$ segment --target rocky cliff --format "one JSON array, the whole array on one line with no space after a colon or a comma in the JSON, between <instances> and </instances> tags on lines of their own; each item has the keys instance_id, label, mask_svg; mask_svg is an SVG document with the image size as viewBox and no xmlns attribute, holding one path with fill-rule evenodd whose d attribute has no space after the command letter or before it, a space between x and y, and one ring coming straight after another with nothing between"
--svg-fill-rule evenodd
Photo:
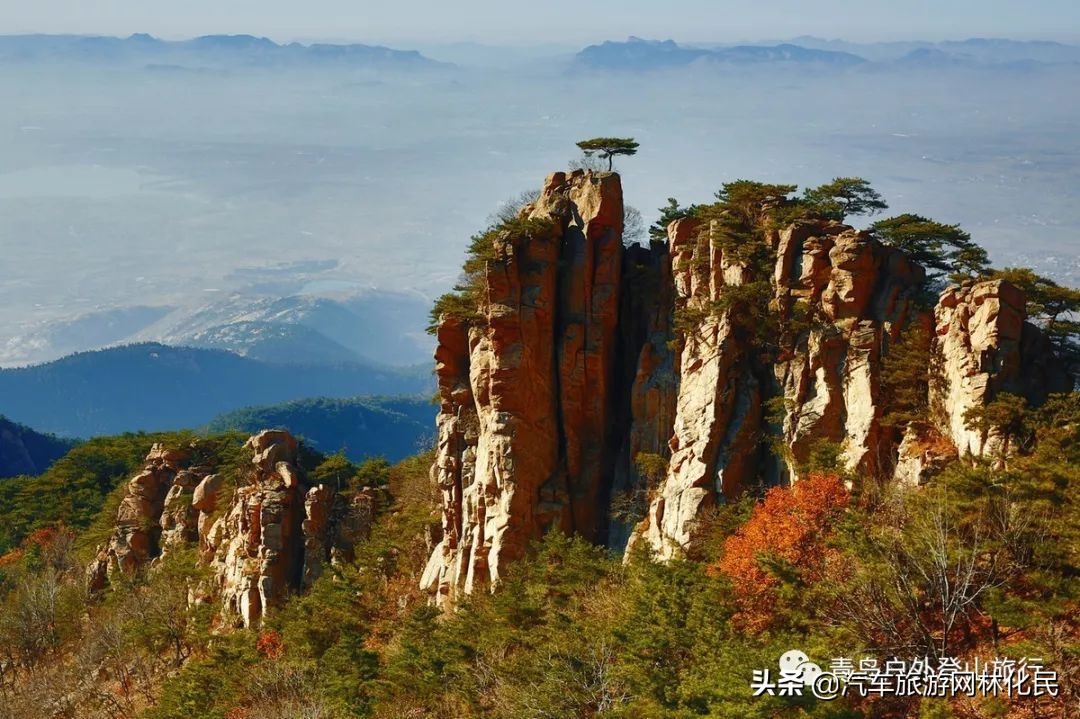
<instances>
[{"instance_id":1,"label":"rocky cliff","mask_svg":"<svg viewBox=\"0 0 1080 719\"><path fill-rule=\"evenodd\" d=\"M448 316L437 329L436 372L439 384L438 455L433 471L443 496L443 536L424 575L424 584L444 597L498 580L503 563L522 554L529 541L553 526L602 542L607 525L604 509L611 484L616 362L619 355L623 252L622 240L623 208L619 176L578 172L549 175L539 200L524 210L528 231L509 229L493 238L492 259L484 269L478 318L468 321Z\"/></svg>"},{"instance_id":2,"label":"rocky cliff","mask_svg":"<svg viewBox=\"0 0 1080 719\"><path fill-rule=\"evenodd\" d=\"M936 341L935 346L943 381L931 386L932 401L939 410L943 432L952 439L959 453L979 456L997 450L1002 439L990 432L980 432L966 426L963 414L967 409L985 405L1004 391L1023 396L1033 405L1041 404L1049 392L1062 391L1071 387L1072 379L1055 359L1046 337L1037 327L1026 320L1026 297L1021 290L1004 281L990 281L949 288L943 292L934 312Z\"/></svg>"},{"instance_id":3,"label":"rocky cliff","mask_svg":"<svg viewBox=\"0 0 1080 719\"><path fill-rule=\"evenodd\" d=\"M99 592L116 573L130 574L148 568L171 551L189 548L196 550L211 579L207 585L192 588L192 601L219 601L226 617L240 626L256 626L266 611L284 600L287 594L310 585L329 561L350 556L355 543L368 535L375 510L375 490L363 490L348 498L326 485L310 485L299 465L297 441L285 431L268 430L251 437L244 447L252 459L233 477L226 477L212 467L194 462L192 449L153 446L142 470L128 481L117 514L114 532L88 567L88 588Z\"/></svg>"},{"instance_id":4,"label":"rocky cliff","mask_svg":"<svg viewBox=\"0 0 1080 719\"><path fill-rule=\"evenodd\" d=\"M672 454L667 476L653 498L641 532L660 557L670 557L687 547L701 512L759 482L773 483L790 478L792 467L806 460L814 441L827 440L842 446L846 465L872 475L882 467L888 449L881 429L882 405L878 401L881 352L915 313L912 299L923 272L900 253L836 221L802 221L770 235L769 242L775 250L775 264L770 277L771 309L790 337L767 367L757 355L759 343L739 335L738 305L710 312L726 293L760 279L741 260L727 257L712 239L716 229L689 218L671 225L669 242L675 265L676 305L700 310L701 322L687 334L680 355L676 414L670 444ZM765 442L772 435L780 442L787 462L777 463ZM769 422L769 399L781 412ZM802 328L792 328L794 317L803 317Z\"/></svg>"},{"instance_id":5,"label":"rocky cliff","mask_svg":"<svg viewBox=\"0 0 1080 719\"><path fill-rule=\"evenodd\" d=\"M965 409L987 403L1002 390L1022 393L1034 401L1068 384L1035 326L1025 323L1023 293L1000 280L947 290L934 310L924 301L924 271L901 252L839 221L801 218L761 228L756 255L731 240L725 216L702 214L677 220L668 227L668 243L623 247L620 176L579 171L548 176L537 201L521 210L521 218L546 224L510 223L495 231L490 253L479 262L470 312L446 312L437 325L436 371L439 385L438 448L432 472L443 496L442 533L421 581L439 603L497 581L507 562L521 555L529 542L554 526L621 549L629 541L643 541L664 559L688 550L702 513L750 488L795 480L818 442L840 446L842 462L862 478L920 480L942 457L986 453L994 439L972 436L962 419ZM922 437L903 437L884 422L882 360L910 326L935 328L931 362L941 377L929 400L940 409L932 452ZM644 496L646 515L633 527L611 506L627 496Z\"/></svg>"}]
</instances>

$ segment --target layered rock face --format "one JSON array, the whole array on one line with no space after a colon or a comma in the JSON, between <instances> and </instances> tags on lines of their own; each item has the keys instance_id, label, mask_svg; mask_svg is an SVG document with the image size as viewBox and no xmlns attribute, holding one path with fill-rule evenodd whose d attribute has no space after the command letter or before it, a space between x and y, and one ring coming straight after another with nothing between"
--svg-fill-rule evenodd
<instances>
[{"instance_id":1,"label":"layered rock face","mask_svg":"<svg viewBox=\"0 0 1080 719\"><path fill-rule=\"evenodd\" d=\"M306 508L304 488L296 465L298 445L295 439L283 431L265 431L250 439L246 446L253 451L253 470L246 483L235 490L229 509L210 527L206 540L209 563L217 578L226 615L238 617L244 626L257 624L264 611L281 600L289 588L299 588L303 576L306 539L301 532Z\"/></svg>"},{"instance_id":2,"label":"layered rock face","mask_svg":"<svg viewBox=\"0 0 1080 719\"><path fill-rule=\"evenodd\" d=\"M108 543L98 548L96 559L88 566L88 584L92 592L104 587L109 575L116 571L132 573L160 554L161 520L166 500L188 454L182 450L168 450L156 443L147 455L143 469L128 481L126 491L117 513L115 529ZM190 473L185 471L185 484Z\"/></svg>"},{"instance_id":3,"label":"layered rock face","mask_svg":"<svg viewBox=\"0 0 1080 719\"><path fill-rule=\"evenodd\" d=\"M497 581L504 562L522 555L529 541L555 526L602 542L607 525L604 509L613 474L616 364L619 342L623 209L619 176L612 173L597 174L580 172L549 175L539 199L523 211L524 218L551 222L529 237L504 234L495 241L494 260L487 265L478 322L446 317L437 331L436 369L439 385L438 456L432 472L443 494L442 537L423 576L425 586L442 598Z\"/></svg>"},{"instance_id":4,"label":"layered rock face","mask_svg":"<svg viewBox=\"0 0 1080 719\"><path fill-rule=\"evenodd\" d=\"M776 465L762 440L777 433L793 462L805 461L815 440L827 440L843 445L848 466L873 474L880 469L886 447L880 426L883 409L878 401L881 352L914 314L913 293L923 273L900 253L841 223L821 221L795 223L770 238L776 259L771 278L772 310L793 336L773 367L765 367L755 355L756 342L738 334L738 308L709 312L728 291L761 279L735 258L727 258L712 237L716 229L691 218L674 222L669 231L678 307L696 309L702 317L697 327L687 332L679 361L680 379L668 474L654 498L640 532L660 558L670 558L688 547L701 512L758 482L775 482L790 478L787 464ZM780 423L770 427L767 418L770 397L782 402ZM795 316L806 318L799 327L791 328Z\"/></svg>"},{"instance_id":5,"label":"layered rock face","mask_svg":"<svg viewBox=\"0 0 1080 719\"><path fill-rule=\"evenodd\" d=\"M1000 281L947 291L934 312L918 303L925 272L900 252L841 222L803 219L765 234L768 267L725 241L718 220L680 219L668 227L668 244L621 247L622 205L618 175L578 172L549 175L538 201L522 210L522 218L552 218L551 230L501 234L485 267L476 317L443 316L437 330L436 369L439 383L438 450L432 473L443 494L442 536L421 581L439 603L497 581L505 566L551 526L620 548L640 540L662 559L687 551L704 512L750 488L798 480L795 472L821 440L841 446L843 463L864 478L899 477L917 484L951 456L989 451L988 438L973 438L961 419L966 408L987 403L1000 391L1019 391L1036 400L1052 388L1067 389L1037 328L1024 322L1023 294ZM943 378L932 402L948 407L932 444L917 436L902 437L883 423L882 359L912 324L937 331L932 352ZM608 519L612 498L635 492L649 495L644 519L634 528ZM643 476L635 460L645 455L668 466L657 482ZM747 314L751 295L769 304L768 319Z\"/></svg>"},{"instance_id":6,"label":"layered rock face","mask_svg":"<svg viewBox=\"0 0 1080 719\"><path fill-rule=\"evenodd\" d=\"M880 395L881 355L898 340L901 330L909 323L926 321L913 298L925 275L921 267L909 261L903 253L839 223L800 223L780 233L774 280L780 309L790 314L799 302L812 317L811 329L797 341L789 360L777 364L774 372L789 410L784 418L783 437L796 462L806 460L812 440L823 439L843 444L847 466L869 476L880 474L889 464L887 448L893 440L882 435L881 420L884 410Z\"/></svg>"},{"instance_id":7,"label":"layered rock face","mask_svg":"<svg viewBox=\"0 0 1080 719\"><path fill-rule=\"evenodd\" d=\"M256 626L266 610L282 602L287 594L310 585L326 564L339 556L349 558L356 543L368 536L375 509L375 490L363 490L349 501L326 485L309 486L298 465L298 442L285 431L268 430L251 437L245 446L253 455L250 468L242 472L238 487L207 467L186 466L187 452L154 447L143 470L130 480L117 517L116 530L87 570L90 591L101 590L113 572L133 573L178 548L197 547L201 562L211 570L211 585L192 589L199 602L213 598L221 602L225 615L241 626Z\"/></svg>"},{"instance_id":8,"label":"layered rock face","mask_svg":"<svg viewBox=\"0 0 1080 719\"><path fill-rule=\"evenodd\" d=\"M1060 363L1056 363L1045 337L1037 327L1026 321L1026 297L1022 291L1005 281L995 280L948 288L942 295L934 313L937 352L940 359L942 381L931 386L931 401L943 418L942 429L953 441L960 455L982 455L1000 450L1001 438L991 433L984 434L966 426L964 414L968 409L986 405L1003 391L1022 396L1032 405L1042 404L1048 393L1071 390L1072 381Z\"/></svg>"}]
</instances>

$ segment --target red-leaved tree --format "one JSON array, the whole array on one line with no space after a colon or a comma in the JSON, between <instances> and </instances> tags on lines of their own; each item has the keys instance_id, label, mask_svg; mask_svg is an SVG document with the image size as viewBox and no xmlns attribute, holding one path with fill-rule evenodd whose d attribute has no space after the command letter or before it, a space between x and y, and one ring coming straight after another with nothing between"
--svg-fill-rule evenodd
<instances>
[{"instance_id":1,"label":"red-leaved tree","mask_svg":"<svg viewBox=\"0 0 1080 719\"><path fill-rule=\"evenodd\" d=\"M738 609L734 621L748 632L757 633L770 626L777 614L776 609L784 585L809 585L821 579L827 562L833 555L826 542L836 521L848 505L849 494L840 478L832 474L813 474L789 487L771 489L754 509L746 523L724 541L722 558L709 568L711 573L726 575L732 582Z\"/></svg>"}]
</instances>

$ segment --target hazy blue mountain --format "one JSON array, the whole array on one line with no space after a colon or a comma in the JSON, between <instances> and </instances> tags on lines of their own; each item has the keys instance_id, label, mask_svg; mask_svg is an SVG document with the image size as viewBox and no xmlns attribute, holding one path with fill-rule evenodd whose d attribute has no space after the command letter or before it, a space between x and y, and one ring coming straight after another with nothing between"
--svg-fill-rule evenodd
<instances>
[{"instance_id":1,"label":"hazy blue mountain","mask_svg":"<svg viewBox=\"0 0 1080 719\"><path fill-rule=\"evenodd\" d=\"M126 344L147 342L225 350L266 362L328 364L371 362L393 366L410 366L430 361L432 349L430 339L423 331L431 301L417 294L381 291L367 291L328 298L310 295L262 296L239 292L204 304L179 307L134 306L95 311L29 326L0 343L0 367L45 363L75 352Z\"/></svg>"},{"instance_id":2,"label":"hazy blue mountain","mask_svg":"<svg viewBox=\"0 0 1080 719\"><path fill-rule=\"evenodd\" d=\"M11 421L0 414L0 478L14 477L20 475L36 475L45 471L50 465L69 451L75 445L74 441L34 431L28 427Z\"/></svg>"},{"instance_id":3,"label":"hazy blue mountain","mask_svg":"<svg viewBox=\"0 0 1080 719\"><path fill-rule=\"evenodd\" d=\"M32 326L0 343L0 366L22 365L49 361L74 352L99 348L124 341L140 330L168 315L174 308L135 305L94 311Z\"/></svg>"},{"instance_id":4,"label":"hazy blue mountain","mask_svg":"<svg viewBox=\"0 0 1080 719\"><path fill-rule=\"evenodd\" d=\"M707 60L720 63L744 63L781 62L807 64L821 64L841 67L859 65L865 63L865 59L852 53L811 49L788 43L771 46L743 45L715 50L705 56Z\"/></svg>"},{"instance_id":5,"label":"hazy blue mountain","mask_svg":"<svg viewBox=\"0 0 1080 719\"><path fill-rule=\"evenodd\" d=\"M359 44L279 44L267 38L248 35L209 35L181 41L166 41L142 33L125 38L94 36L33 34L0 36L0 62L21 62L142 63L155 69L168 68L182 68L186 65L219 67L232 65L251 66L279 66L320 64L405 69L433 69L444 65L428 58L413 50L398 50L385 47Z\"/></svg>"},{"instance_id":6,"label":"hazy blue mountain","mask_svg":"<svg viewBox=\"0 0 1080 719\"><path fill-rule=\"evenodd\" d=\"M642 71L684 66L692 64L738 64L787 63L822 65L837 67L847 67L865 63L865 59L854 54L840 51L812 49L792 44L766 45L742 45L709 49L678 46L673 40L653 41L632 37L623 43L610 41L587 47L577 54L575 61L579 68L630 71Z\"/></svg>"},{"instance_id":7,"label":"hazy blue mountain","mask_svg":"<svg viewBox=\"0 0 1080 719\"><path fill-rule=\"evenodd\" d=\"M801 36L790 40L794 44L808 48L852 53L877 62L885 62L902 59L926 61L930 59L981 64L1006 64L1030 61L1041 63L1080 63L1080 46L1050 41L1034 40L1030 41L995 38L975 38L937 42L916 40L869 43L858 43L841 40L830 40L809 36ZM919 51L933 51L932 56Z\"/></svg>"},{"instance_id":8,"label":"hazy blue mountain","mask_svg":"<svg viewBox=\"0 0 1080 719\"><path fill-rule=\"evenodd\" d=\"M248 358L269 362L313 365L351 363L365 361L360 355L323 334L302 324L296 324L254 321L242 321L218 326L194 335L186 345L203 348L227 350Z\"/></svg>"},{"instance_id":9,"label":"hazy blue mountain","mask_svg":"<svg viewBox=\"0 0 1080 719\"><path fill-rule=\"evenodd\" d=\"M571 57L580 49L579 45L560 43L547 43L532 45L489 44L465 41L419 44L416 49L428 57L444 62L467 68L494 68L498 69L517 68L528 70L530 66L539 63L550 63L563 61Z\"/></svg>"},{"instance_id":10,"label":"hazy blue mountain","mask_svg":"<svg viewBox=\"0 0 1080 719\"><path fill-rule=\"evenodd\" d=\"M130 338L136 341L150 341L173 345L226 349L242 355L273 362L339 363L345 361L373 362L393 366L409 366L430 361L432 350L430 339L423 331L431 301L418 295L393 292L371 291L331 298L306 295L279 297L260 297L239 293L201 306L179 310L144 328Z\"/></svg>"},{"instance_id":11,"label":"hazy blue mountain","mask_svg":"<svg viewBox=\"0 0 1080 719\"><path fill-rule=\"evenodd\" d=\"M350 459L358 461L370 456L382 456L391 461L402 459L430 446L435 408L428 399L412 397L357 397L344 399L318 398L301 400L268 406L244 408L221 415L209 423L207 429L212 433L234 429L252 433L267 428L284 428L297 435L303 436L309 445L325 454L343 450Z\"/></svg>"},{"instance_id":12,"label":"hazy blue mountain","mask_svg":"<svg viewBox=\"0 0 1080 719\"><path fill-rule=\"evenodd\" d=\"M174 347L149 343L76 354L44 365L0 370L0 413L41 430L63 435L84 437L140 430L150 431L200 427L221 413L246 406L261 405L318 396L347 397L351 396L428 393L432 385L429 366L401 370L365 363L318 365L268 363L219 350Z\"/></svg>"},{"instance_id":13,"label":"hazy blue mountain","mask_svg":"<svg viewBox=\"0 0 1080 719\"><path fill-rule=\"evenodd\" d=\"M576 54L576 62L579 66L595 69L620 70L648 70L687 65L709 54L707 50L680 47L673 40L659 41L649 41L633 37L624 42L606 41L601 44L588 46Z\"/></svg>"},{"instance_id":14,"label":"hazy blue mountain","mask_svg":"<svg viewBox=\"0 0 1080 719\"><path fill-rule=\"evenodd\" d=\"M976 63L972 58L958 56L937 48L925 47L914 49L894 62L899 65L922 67L957 67Z\"/></svg>"}]
</instances>

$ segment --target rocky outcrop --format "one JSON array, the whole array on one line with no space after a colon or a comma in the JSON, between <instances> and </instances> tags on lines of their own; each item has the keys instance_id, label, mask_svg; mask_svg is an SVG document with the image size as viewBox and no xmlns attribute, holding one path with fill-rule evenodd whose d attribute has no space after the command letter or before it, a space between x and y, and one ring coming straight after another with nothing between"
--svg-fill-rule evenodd
<instances>
[{"instance_id":1,"label":"rocky outcrop","mask_svg":"<svg viewBox=\"0 0 1080 719\"><path fill-rule=\"evenodd\" d=\"M951 440L933 427L919 427L909 426L906 430L897 451L897 458L893 474L893 480L905 486L914 487L923 485L957 457L956 447Z\"/></svg>"},{"instance_id":2,"label":"rocky outcrop","mask_svg":"<svg viewBox=\"0 0 1080 719\"><path fill-rule=\"evenodd\" d=\"M473 291L475 313L447 313L437 326L436 372L439 386L438 446L432 474L443 495L441 535L421 581L438 603L497 582L507 562L523 554L528 543L553 526L622 549L629 541L642 541L664 559L690 550L699 521L708 509L754 487L794 481L822 441L840 447L840 460L860 482L892 478L919 485L959 452L985 453L992 438L973 437L962 420L964 409L991 401L996 392L1017 385L1035 402L1057 383L1052 355L1037 329L1023 320L1024 298L997 282L947 291L935 313L922 302L926 275L906 254L838 221L800 218L778 229L761 225L745 235L731 235L734 215L698 214L670 224L667 244L620 246L622 202L617 174L580 172L552 174L521 218L552 220L546 230L511 222L498 234ZM906 435L886 422L882 361L907 327L938 327L927 372L943 371L945 395L929 398L948 409L944 427L917 427ZM608 519L611 507L639 494L647 497L645 517L636 526ZM650 472L641 472L636 459L646 457Z\"/></svg>"},{"instance_id":3,"label":"rocky outcrop","mask_svg":"<svg viewBox=\"0 0 1080 719\"><path fill-rule=\"evenodd\" d=\"M494 259L487 264L478 322L447 317L437 330L436 371L439 385L438 454L432 473L443 494L442 537L423 576L424 585L441 598L497 582L503 563L521 555L529 542L553 526L600 541L606 530L604 487L610 487L616 366L622 266L622 197L619 177L615 174L578 172L549 175L539 199L523 211L523 216L548 224L528 235L509 230L495 238Z\"/></svg>"},{"instance_id":4,"label":"rocky outcrop","mask_svg":"<svg viewBox=\"0 0 1080 719\"><path fill-rule=\"evenodd\" d=\"M215 588L226 617L233 617L238 625L256 626L268 610L281 604L289 594L309 587L334 558L350 559L355 544L368 536L376 509L376 489L363 489L350 499L326 484L309 485L298 465L298 443L288 432L268 429L250 438L245 446L253 454L250 471L232 494L228 506L202 537L208 564L215 579ZM213 486L199 487L204 490L194 503L205 507L220 490Z\"/></svg>"},{"instance_id":5,"label":"rocky outcrop","mask_svg":"<svg viewBox=\"0 0 1080 719\"><path fill-rule=\"evenodd\" d=\"M780 234L774 279L779 303L788 318L801 309L810 326L790 349L790 359L778 363L774 373L787 409L783 424L783 438L796 464L806 460L813 442L822 439L842 444L846 466L865 476L878 476L890 466L894 437L884 435L881 422L885 409L880 397L881 354L898 341L901 330L923 313L915 303L915 295L925 272L898 250L882 245L867 234L833 221L795 224Z\"/></svg>"},{"instance_id":6,"label":"rocky outcrop","mask_svg":"<svg viewBox=\"0 0 1080 719\"><path fill-rule=\"evenodd\" d=\"M613 502L622 502L629 512L613 513L607 536L608 546L622 549L631 538L637 511L643 516L649 495L656 490L664 462L670 455L669 443L675 418L678 386L677 354L671 332L671 322L675 299L671 259L667 246L662 243L652 243L648 249L634 245L627 248L624 258L624 272L620 332L614 435L621 438L615 458L614 476L610 493Z\"/></svg>"},{"instance_id":7,"label":"rocky outcrop","mask_svg":"<svg viewBox=\"0 0 1080 719\"><path fill-rule=\"evenodd\" d=\"M207 541L218 504L218 499L222 489L224 478L218 474L209 474L193 490L191 501L191 508L198 512L197 523L197 533L200 553L206 553L211 551Z\"/></svg>"},{"instance_id":8,"label":"rocky outcrop","mask_svg":"<svg viewBox=\"0 0 1080 719\"><path fill-rule=\"evenodd\" d=\"M245 446L252 456L250 465L229 478L207 466L186 466L189 450L169 450L157 444L147 457L145 467L129 481L118 512L115 532L88 568L88 584L93 593L102 590L113 572L133 573L156 562L176 548L195 547L202 563L210 570L210 585L192 589L197 601L219 601L226 619L241 626L256 626L269 608L279 605L288 594L310 586L331 560L351 558L355 545L368 536L377 505L377 489L366 489L346 497L327 485L309 485L298 463L298 443L288 432L269 429L250 438Z\"/></svg>"},{"instance_id":9,"label":"rocky outcrop","mask_svg":"<svg viewBox=\"0 0 1080 719\"><path fill-rule=\"evenodd\" d=\"M303 574L305 549L302 528L305 506L304 493L297 464L297 441L285 431L265 431L249 439L245 447L253 452L251 472L241 486L237 487L227 510L211 527L206 538L207 550L211 557L209 565L216 578L222 604L227 616L237 617L242 625L257 625L265 610L279 603L290 588L299 588Z\"/></svg>"},{"instance_id":10,"label":"rocky outcrop","mask_svg":"<svg viewBox=\"0 0 1080 719\"><path fill-rule=\"evenodd\" d=\"M667 475L654 493L641 533L651 546L663 556L670 556L670 547L688 543L693 524L700 512L725 493L733 494L756 458L756 454L762 402L760 384L735 336L733 310L715 313L710 310L726 286L740 286L750 279L742 264L726 259L710 238L710 227L690 218L674 222L668 230L677 311L683 314L686 327L679 357L679 382L670 446L671 454Z\"/></svg>"},{"instance_id":11,"label":"rocky outcrop","mask_svg":"<svg viewBox=\"0 0 1080 719\"><path fill-rule=\"evenodd\" d=\"M209 472L206 467L180 470L176 475L163 503L159 524L161 528L160 542L162 557L166 554L171 547L182 546L198 540L198 528L199 510L193 506L193 494L195 489L203 483Z\"/></svg>"},{"instance_id":12,"label":"rocky outcrop","mask_svg":"<svg viewBox=\"0 0 1080 719\"><path fill-rule=\"evenodd\" d=\"M641 532L657 556L667 559L687 549L703 511L757 483L793 479L791 467L806 461L815 441L826 440L842 445L846 465L867 475L876 474L892 449L880 426L883 412L879 397L880 354L916 312L912 296L923 272L901 254L840 222L802 221L774 234L775 264L771 276L772 312L777 321L774 338L755 336L754 327L746 327L738 305L716 312L724 295L760 279L742 260L726 257L714 238L715 228L690 218L674 223L669 230L678 308L697 319L685 335L680 358L680 379L668 475L653 498ZM757 355L760 345L783 341L778 360L765 367ZM774 463L764 441L777 434L788 461ZM782 415L769 421L769 399Z\"/></svg>"},{"instance_id":13,"label":"rocky outcrop","mask_svg":"<svg viewBox=\"0 0 1080 719\"><path fill-rule=\"evenodd\" d=\"M103 588L109 576L118 571L131 574L160 554L161 522L166 500L187 456L184 450L168 449L156 443L147 455L143 469L128 481L126 491L118 509L114 531L107 543L98 548L96 557L87 568L88 585L92 592Z\"/></svg>"},{"instance_id":14,"label":"rocky outcrop","mask_svg":"<svg viewBox=\"0 0 1080 719\"><path fill-rule=\"evenodd\" d=\"M984 406L1004 392L1022 396L1032 405L1042 404L1048 393L1071 390L1072 381L1060 363L1053 361L1053 355L1042 332L1026 319L1026 297L1020 289L1003 280L992 280L948 288L942 295L935 310L936 348L939 359L940 381L931 384L931 404L943 418L941 431L952 440L961 456L993 454L1001 450L1001 438L992 432L981 432L968 426L964 414L974 407Z\"/></svg>"},{"instance_id":15,"label":"rocky outcrop","mask_svg":"<svg viewBox=\"0 0 1080 719\"><path fill-rule=\"evenodd\" d=\"M935 311L937 346L942 358L943 389L935 391L934 402L945 414L945 430L961 454L980 455L996 446L998 437L983 436L966 426L964 413L974 407L985 405L1012 380L1017 378L1020 368L1020 344L1024 321L1025 296L1018 289L1003 281L993 281L963 288L950 288L943 293Z\"/></svg>"}]
</instances>

